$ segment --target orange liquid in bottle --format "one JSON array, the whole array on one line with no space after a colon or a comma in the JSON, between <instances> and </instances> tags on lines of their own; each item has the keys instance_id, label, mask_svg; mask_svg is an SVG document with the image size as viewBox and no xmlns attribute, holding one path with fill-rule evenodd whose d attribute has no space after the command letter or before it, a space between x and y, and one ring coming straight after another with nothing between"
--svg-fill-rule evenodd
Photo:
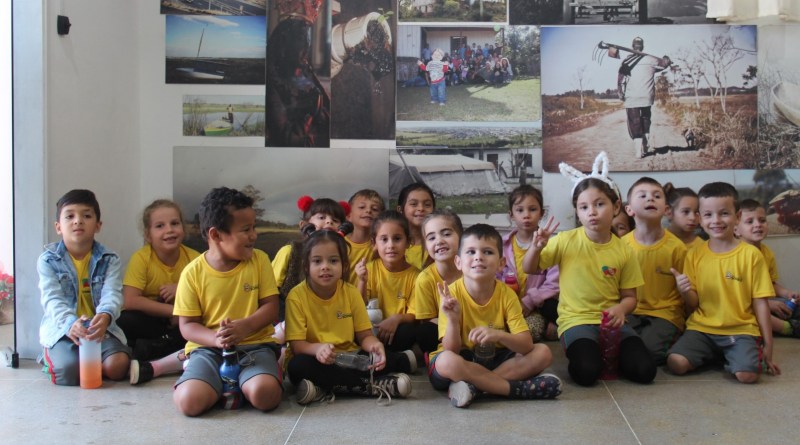
<instances>
[{"instance_id":1,"label":"orange liquid in bottle","mask_svg":"<svg viewBox=\"0 0 800 445\"><path fill-rule=\"evenodd\" d=\"M102 387L102 368L100 362L88 362L82 361L80 364L80 387L86 389L94 389Z\"/></svg>"}]
</instances>

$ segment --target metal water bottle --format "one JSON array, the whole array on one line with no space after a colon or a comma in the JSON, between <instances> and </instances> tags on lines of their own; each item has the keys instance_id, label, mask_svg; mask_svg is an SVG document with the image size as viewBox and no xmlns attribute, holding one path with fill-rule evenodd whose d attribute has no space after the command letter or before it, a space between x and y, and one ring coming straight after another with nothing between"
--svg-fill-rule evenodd
<instances>
[{"instance_id":1,"label":"metal water bottle","mask_svg":"<svg viewBox=\"0 0 800 445\"><path fill-rule=\"evenodd\" d=\"M601 351L602 367L601 380L615 380L618 376L619 352L621 337L621 332L620 328L610 326L611 318L607 311L602 311L602 318L599 333L599 343Z\"/></svg>"},{"instance_id":2,"label":"metal water bottle","mask_svg":"<svg viewBox=\"0 0 800 445\"><path fill-rule=\"evenodd\" d=\"M223 361L220 366L219 371L223 386L223 393L221 399L221 404L224 409L238 409L241 405L242 395L238 380L241 368L239 363L237 349L234 347L224 349L222 353Z\"/></svg>"}]
</instances>

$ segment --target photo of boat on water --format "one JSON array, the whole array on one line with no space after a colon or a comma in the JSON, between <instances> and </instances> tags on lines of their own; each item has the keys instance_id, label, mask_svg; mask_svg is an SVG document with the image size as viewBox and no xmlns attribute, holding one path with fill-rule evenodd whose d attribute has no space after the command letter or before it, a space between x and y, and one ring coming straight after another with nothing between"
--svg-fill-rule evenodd
<instances>
[{"instance_id":1,"label":"photo of boat on water","mask_svg":"<svg viewBox=\"0 0 800 445\"><path fill-rule=\"evenodd\" d=\"M166 48L165 77L166 83L199 84L249 84L261 85L265 84L266 38L266 16L207 16L167 15L166 20Z\"/></svg>"},{"instance_id":2,"label":"photo of boat on water","mask_svg":"<svg viewBox=\"0 0 800 445\"><path fill-rule=\"evenodd\" d=\"M265 108L263 95L184 95L183 100L183 136L217 136L244 137L248 136L265 137Z\"/></svg>"}]
</instances>

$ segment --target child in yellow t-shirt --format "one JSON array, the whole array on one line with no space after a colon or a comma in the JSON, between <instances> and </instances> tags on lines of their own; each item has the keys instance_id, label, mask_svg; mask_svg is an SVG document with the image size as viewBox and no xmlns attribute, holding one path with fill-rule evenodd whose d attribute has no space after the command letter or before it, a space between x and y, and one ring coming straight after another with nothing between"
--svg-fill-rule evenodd
<instances>
[{"instance_id":1,"label":"child in yellow t-shirt","mask_svg":"<svg viewBox=\"0 0 800 445\"><path fill-rule=\"evenodd\" d=\"M675 274L678 288L687 302L687 309L692 312L687 321L687 329L669 351L666 364L673 373L682 375L700 366L724 358L727 370L743 383L755 383L764 369L773 374L780 374L780 368L773 361L773 342L768 301L775 293L764 258L758 249L735 238L734 232L739 216L738 193L732 185L722 182L705 184L698 193L701 224L710 238L706 243L690 250L686 256L683 274Z\"/></svg>"},{"instance_id":2,"label":"child in yellow t-shirt","mask_svg":"<svg viewBox=\"0 0 800 445\"><path fill-rule=\"evenodd\" d=\"M626 317L626 321L641 337L658 366L666 361L666 352L685 328L684 302L676 286L672 270L682 271L684 259L687 251L685 244L673 234L662 227L661 222L667 207L664 191L659 182L649 177L642 177L629 188L625 212L635 219L635 229L621 238L633 249L638 260L644 279L644 284L636 289L638 303L635 310Z\"/></svg>"},{"instance_id":3,"label":"child in yellow t-shirt","mask_svg":"<svg viewBox=\"0 0 800 445\"><path fill-rule=\"evenodd\" d=\"M438 330L438 319L440 300L437 286L443 282L448 286L462 276L461 271L455 266L455 258L457 254L458 246L463 227L459 216L448 209L438 209L426 217L422 224L422 230L428 255L435 261L418 274L414 287L414 293L415 317L417 321L417 341L423 353L429 353L437 349L439 343Z\"/></svg>"},{"instance_id":4,"label":"child in yellow t-shirt","mask_svg":"<svg viewBox=\"0 0 800 445\"><path fill-rule=\"evenodd\" d=\"M412 363L413 355L385 351L383 345L372 333L371 326L363 300L357 289L343 279L349 271L348 249L346 241L337 233L327 230L314 232L305 242L302 253L306 279L291 291L287 300L286 338L290 345L291 354L288 360L288 376L297 389L297 402L303 405L323 399L331 392L342 394L380 395L385 391L391 396L405 397L411 393L411 379L404 373L413 372ZM370 380L370 371L351 369L337 363L337 355L355 353L372 357L369 369L376 372L375 378Z\"/></svg>"},{"instance_id":5,"label":"child in yellow t-shirt","mask_svg":"<svg viewBox=\"0 0 800 445\"><path fill-rule=\"evenodd\" d=\"M353 224L353 232L346 236L349 247L350 273L346 280L353 285L357 285L358 279L355 266L363 259L373 260L374 248L372 241L372 225L376 217L385 210L385 204L383 199L376 191L369 189L362 189L353 194L349 201L350 213L347 217L348 221Z\"/></svg>"},{"instance_id":6,"label":"child in yellow t-shirt","mask_svg":"<svg viewBox=\"0 0 800 445\"><path fill-rule=\"evenodd\" d=\"M427 266L430 260L424 247L424 239L421 229L421 225L425 217L434 210L436 205L434 193L428 186L423 183L411 183L403 188L400 193L398 199L397 211L399 212L407 219L410 233L409 243L405 254L407 262L420 270Z\"/></svg>"},{"instance_id":7,"label":"child in yellow t-shirt","mask_svg":"<svg viewBox=\"0 0 800 445\"><path fill-rule=\"evenodd\" d=\"M447 390L453 406L462 408L468 406L480 391L516 399L548 399L557 397L561 391L561 380L553 374L540 374L552 361L551 351L545 344L534 344L523 317L518 297L511 289L498 281L495 274L504 266L505 259L502 255L502 238L494 228L485 224L476 224L465 230L460 240L456 264L464 276L451 285L439 284L441 303L438 326L441 345L430 357L429 379L436 390Z\"/></svg>"},{"instance_id":8,"label":"child in yellow t-shirt","mask_svg":"<svg viewBox=\"0 0 800 445\"><path fill-rule=\"evenodd\" d=\"M779 278L775 256L772 251L763 241L768 235L768 227L765 208L757 201L752 199L744 199L740 205L741 215L736 230L738 237L747 243L759 248L765 259L775 291L776 298L770 299L769 303L771 314L770 318L773 332L775 334L800 338L800 311L791 309L787 304L791 299L798 303L798 293L787 288L778 282Z\"/></svg>"},{"instance_id":9,"label":"child in yellow t-shirt","mask_svg":"<svg viewBox=\"0 0 800 445\"><path fill-rule=\"evenodd\" d=\"M212 190L201 202L199 216L201 234L208 243L209 249L186 266L180 278L176 294L174 313L178 317L182 336L188 340L185 350L188 358L183 374L174 385L173 400L179 411L188 416L197 416L214 406L222 395L223 383L218 370L222 362L222 349L236 348L237 352L249 357L249 364L242 366L238 380L243 396L257 409L264 411L272 410L280 403L282 395L282 379L277 362L278 346L275 342L273 324L278 314L278 291L269 258L263 251L254 248L257 239L255 211L252 198L237 190L221 187Z\"/></svg>"},{"instance_id":10,"label":"child in yellow t-shirt","mask_svg":"<svg viewBox=\"0 0 800 445\"><path fill-rule=\"evenodd\" d=\"M173 317L173 307L177 285L181 272L188 263L200 254L182 244L185 234L183 217L179 206L172 201L159 198L145 208L142 218L144 237L146 245L132 255L123 282L123 292L125 307L117 323L125 332L134 355L129 371L130 383L134 385L144 383L163 374L180 372L186 357L183 350L186 340L181 336L176 317Z\"/></svg>"},{"instance_id":11,"label":"child in yellow t-shirt","mask_svg":"<svg viewBox=\"0 0 800 445\"><path fill-rule=\"evenodd\" d=\"M691 189L685 187L679 188L675 187L672 183L668 182L663 187L668 206L665 214L669 222L668 230L682 241L687 246L687 250L699 245L703 244L704 240L697 235L697 230L700 225L700 217L698 209L699 202L697 194Z\"/></svg>"}]
</instances>

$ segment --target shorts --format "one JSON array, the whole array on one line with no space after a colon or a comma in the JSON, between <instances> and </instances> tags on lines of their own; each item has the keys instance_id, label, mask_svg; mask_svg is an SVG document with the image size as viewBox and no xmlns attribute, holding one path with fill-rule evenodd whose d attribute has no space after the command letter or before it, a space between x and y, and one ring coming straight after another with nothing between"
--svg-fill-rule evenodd
<instances>
[{"instance_id":1,"label":"shorts","mask_svg":"<svg viewBox=\"0 0 800 445\"><path fill-rule=\"evenodd\" d=\"M725 369L732 374L739 372L751 372L760 373L764 369L762 365L763 354L761 337L749 335L717 335L705 333L694 330L687 330L678 340L668 352L668 354L677 354L685 357L694 368L723 360L726 362Z\"/></svg>"},{"instance_id":2,"label":"shorts","mask_svg":"<svg viewBox=\"0 0 800 445\"><path fill-rule=\"evenodd\" d=\"M438 354L430 361L429 368L429 379L434 389L440 390L444 390L448 389L451 380L440 375L435 368L435 363L440 355ZM516 356L516 353L506 348L497 349L494 359L485 367L490 370L494 370L504 362ZM459 355L465 360L470 362L474 361L474 355L471 349L461 349Z\"/></svg>"},{"instance_id":3,"label":"shorts","mask_svg":"<svg viewBox=\"0 0 800 445\"><path fill-rule=\"evenodd\" d=\"M667 351L675 342L680 337L681 333L677 326L662 318L644 315L635 315L631 314L626 317L627 322L641 338L657 364L663 364L666 358Z\"/></svg>"},{"instance_id":4,"label":"shorts","mask_svg":"<svg viewBox=\"0 0 800 445\"><path fill-rule=\"evenodd\" d=\"M560 336L560 341L565 352L570 345L578 339L587 338L595 342L599 343L600 324L594 325L579 325L568 329ZM621 334L620 341L624 340L629 337L638 335L634 329L626 322L621 329Z\"/></svg>"},{"instance_id":5,"label":"shorts","mask_svg":"<svg viewBox=\"0 0 800 445\"><path fill-rule=\"evenodd\" d=\"M63 336L52 348L44 348L44 359L46 371L50 378L51 382L57 385L72 386L76 386L80 384L79 371L79 346L74 343L69 337ZM101 360L105 361L110 356L117 353L124 353L130 357L132 352L129 347L124 344L118 339L111 334L107 333L101 344Z\"/></svg>"},{"instance_id":6,"label":"shorts","mask_svg":"<svg viewBox=\"0 0 800 445\"><path fill-rule=\"evenodd\" d=\"M262 344L244 345L238 346L239 359L241 366L239 377L239 383L240 387L251 378L258 375L265 374L275 377L279 383L282 383L282 376L277 363L277 357L280 353L280 345L273 343L260 343ZM219 368L223 361L220 348L201 347L191 351L184 367L184 372L175 384L174 388L186 381L194 379L203 381L210 385L220 397L222 393L222 381L219 374Z\"/></svg>"}]
</instances>

